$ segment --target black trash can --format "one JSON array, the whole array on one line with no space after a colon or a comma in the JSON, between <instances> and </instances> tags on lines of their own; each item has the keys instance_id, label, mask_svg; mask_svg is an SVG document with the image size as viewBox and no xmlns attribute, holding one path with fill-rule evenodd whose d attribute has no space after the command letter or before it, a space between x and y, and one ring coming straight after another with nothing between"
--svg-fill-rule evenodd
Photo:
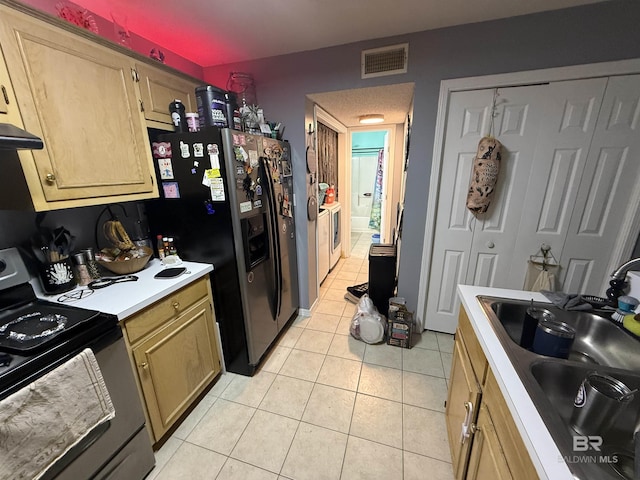
<instances>
[{"instance_id":1,"label":"black trash can","mask_svg":"<svg viewBox=\"0 0 640 480\"><path fill-rule=\"evenodd\" d=\"M383 316L388 316L388 299L394 296L396 284L396 268L397 252L395 244L371 244L369 252L369 277L368 294L371 299L378 310Z\"/></svg>"}]
</instances>

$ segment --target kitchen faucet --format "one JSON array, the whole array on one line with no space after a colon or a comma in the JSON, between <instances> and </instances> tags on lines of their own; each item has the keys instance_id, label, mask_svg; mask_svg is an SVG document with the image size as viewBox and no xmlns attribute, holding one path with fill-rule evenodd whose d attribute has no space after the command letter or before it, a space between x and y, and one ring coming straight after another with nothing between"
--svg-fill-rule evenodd
<instances>
[{"instance_id":1,"label":"kitchen faucet","mask_svg":"<svg viewBox=\"0 0 640 480\"><path fill-rule=\"evenodd\" d=\"M611 274L610 287L606 292L607 297L612 306L617 306L617 298L625 294L624 290L628 285L626 281L626 275L628 271L640 266L640 257L629 260L620 266Z\"/></svg>"},{"instance_id":2,"label":"kitchen faucet","mask_svg":"<svg viewBox=\"0 0 640 480\"><path fill-rule=\"evenodd\" d=\"M618 267L611 275L612 280L625 280L627 272L635 267L640 267L640 257L630 260Z\"/></svg>"}]
</instances>

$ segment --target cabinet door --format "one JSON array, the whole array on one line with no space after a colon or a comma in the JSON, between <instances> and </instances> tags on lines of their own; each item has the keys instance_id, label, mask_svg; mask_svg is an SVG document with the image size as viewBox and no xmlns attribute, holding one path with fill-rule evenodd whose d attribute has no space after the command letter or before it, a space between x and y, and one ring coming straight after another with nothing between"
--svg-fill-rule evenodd
<instances>
[{"instance_id":1,"label":"cabinet door","mask_svg":"<svg viewBox=\"0 0 640 480\"><path fill-rule=\"evenodd\" d=\"M445 414L449 443L451 451L453 471L456 479L464 479L469 455L472 437L463 435L462 427L466 424L470 428L471 424L475 422L480 401L481 391L473 371L462 336L458 330L456 336L450 378L447 404Z\"/></svg>"},{"instance_id":2,"label":"cabinet door","mask_svg":"<svg viewBox=\"0 0 640 480\"><path fill-rule=\"evenodd\" d=\"M2 49L0 46L0 122L5 123L10 123L21 128L22 124L18 109L17 104L4 58Z\"/></svg>"},{"instance_id":3,"label":"cabinet door","mask_svg":"<svg viewBox=\"0 0 640 480\"><path fill-rule=\"evenodd\" d=\"M510 480L513 478L509 469L488 410L486 406L481 406L477 421L477 427L474 437L473 445L469 461L469 467L466 480Z\"/></svg>"},{"instance_id":4,"label":"cabinet door","mask_svg":"<svg viewBox=\"0 0 640 480\"><path fill-rule=\"evenodd\" d=\"M220 361L217 353L212 308L207 297L143 342L132 349L134 360L136 364L155 440L159 440L171 426L220 371Z\"/></svg>"},{"instance_id":5,"label":"cabinet door","mask_svg":"<svg viewBox=\"0 0 640 480\"><path fill-rule=\"evenodd\" d=\"M151 176L152 162L146 129L137 96L131 62L129 58L68 31L2 7L0 25L0 41L25 128L44 139L44 150L28 152L22 159L31 158L31 168L24 168L36 209L51 209L46 203L84 199L84 201L59 205L55 208L105 203L105 197L119 196L118 201L157 197L157 189Z\"/></svg>"},{"instance_id":6,"label":"cabinet door","mask_svg":"<svg viewBox=\"0 0 640 480\"><path fill-rule=\"evenodd\" d=\"M169 73L157 68L142 64L137 64L136 67L144 111L144 115L146 119L172 125L172 121L169 111L169 104L175 99L181 100L185 107L185 112L197 112L195 97L195 89L198 85L195 83ZM173 126L169 128L173 131Z\"/></svg>"}]
</instances>

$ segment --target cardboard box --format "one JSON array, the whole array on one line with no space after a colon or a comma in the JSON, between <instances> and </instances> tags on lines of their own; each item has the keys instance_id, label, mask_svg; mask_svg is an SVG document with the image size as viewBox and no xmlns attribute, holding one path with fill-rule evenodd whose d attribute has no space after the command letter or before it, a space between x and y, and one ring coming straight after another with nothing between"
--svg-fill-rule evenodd
<instances>
[{"instance_id":1,"label":"cardboard box","mask_svg":"<svg viewBox=\"0 0 640 480\"><path fill-rule=\"evenodd\" d=\"M387 344L397 346L404 348L411 348L412 344L413 316L413 312L409 312L405 309L400 309L390 314L387 330Z\"/></svg>"}]
</instances>

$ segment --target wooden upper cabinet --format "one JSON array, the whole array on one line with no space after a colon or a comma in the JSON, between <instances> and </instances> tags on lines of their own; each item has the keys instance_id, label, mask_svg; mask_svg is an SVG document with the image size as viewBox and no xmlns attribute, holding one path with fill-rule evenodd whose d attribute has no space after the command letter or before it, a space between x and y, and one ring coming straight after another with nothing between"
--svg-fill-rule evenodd
<instances>
[{"instance_id":1,"label":"wooden upper cabinet","mask_svg":"<svg viewBox=\"0 0 640 480\"><path fill-rule=\"evenodd\" d=\"M134 61L126 56L59 27L2 6L0 10L0 41L24 126L29 131L41 137L45 145L44 150L20 151L20 159L35 210L45 210L157 197L157 186L152 178L153 167L146 126L136 88Z\"/></svg>"},{"instance_id":2,"label":"wooden upper cabinet","mask_svg":"<svg viewBox=\"0 0 640 480\"><path fill-rule=\"evenodd\" d=\"M137 63L136 68L137 78L143 104L144 116L151 126L166 128L173 131L173 126L169 109L169 104L175 99L181 100L185 107L185 112L197 112L197 106L195 100L195 89L200 83L180 78L165 71L148 65ZM159 122L166 125L156 125L152 122Z\"/></svg>"},{"instance_id":3,"label":"wooden upper cabinet","mask_svg":"<svg viewBox=\"0 0 640 480\"><path fill-rule=\"evenodd\" d=\"M0 45L0 122L13 124L17 126L22 126L22 121L21 121L14 93L4 59L2 48Z\"/></svg>"}]
</instances>

